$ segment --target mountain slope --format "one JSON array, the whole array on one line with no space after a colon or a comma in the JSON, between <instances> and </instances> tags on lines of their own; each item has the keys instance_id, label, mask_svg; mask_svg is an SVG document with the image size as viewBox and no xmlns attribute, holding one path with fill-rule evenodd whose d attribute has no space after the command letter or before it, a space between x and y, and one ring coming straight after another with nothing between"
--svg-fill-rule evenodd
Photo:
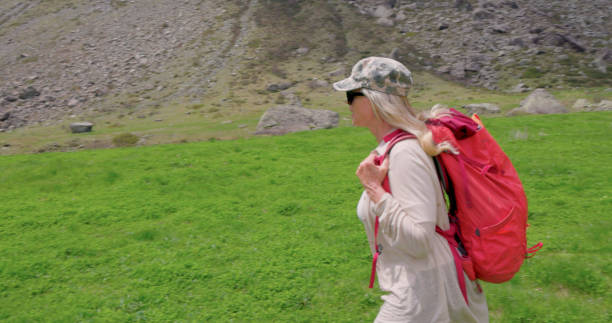
<instances>
[{"instance_id":1,"label":"mountain slope","mask_svg":"<svg viewBox=\"0 0 612 323\"><path fill-rule=\"evenodd\" d=\"M426 85L433 75L450 81L492 89L507 90L522 82L532 87L612 86L607 69L609 58L610 7L605 0L587 1L455 1L304 0L186 0L182 1L74 0L28 1L4 0L0 4L0 131L9 131L25 126L53 128L74 120L95 121L97 131L122 131L127 124L135 124L132 129L161 129L183 124L196 132L198 123L208 129L217 128L220 122L242 119L243 133L247 134L250 126L265 109L275 104L298 100L306 107L340 110L341 97L330 90L330 83L349 74L351 65L362 57L373 55L393 56L418 73L415 95L425 94L438 102L457 99L435 88L452 86L439 80L432 86ZM422 106L431 106L429 98Z\"/></svg>"}]
</instances>

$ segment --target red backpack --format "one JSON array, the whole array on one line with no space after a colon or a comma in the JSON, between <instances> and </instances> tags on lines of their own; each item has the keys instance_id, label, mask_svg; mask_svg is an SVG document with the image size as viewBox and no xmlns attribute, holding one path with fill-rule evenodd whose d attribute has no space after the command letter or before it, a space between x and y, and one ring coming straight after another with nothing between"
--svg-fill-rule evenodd
<instances>
[{"instance_id":1,"label":"red backpack","mask_svg":"<svg viewBox=\"0 0 612 323\"><path fill-rule=\"evenodd\" d=\"M477 115L470 118L456 110L450 109L450 114L427 121L436 143L447 141L454 146L459 153L445 152L434 158L442 186L448 197L450 204L449 212L450 228L445 231L436 226L436 231L447 239L454 257L460 286L466 302L468 302L462 268L471 280L479 279L487 282L500 283L510 280L520 268L524 259L530 257L542 247L541 242L527 250L526 243L527 213L527 200L520 179L509 159L485 128ZM398 129L384 138L388 143L386 152L374 161L380 165L396 143L416 136ZM370 287L372 287L375 273L375 262L379 252L378 247L374 259ZM383 188L391 194L388 177L383 181ZM378 232L378 219L376 217L375 238Z\"/></svg>"}]
</instances>

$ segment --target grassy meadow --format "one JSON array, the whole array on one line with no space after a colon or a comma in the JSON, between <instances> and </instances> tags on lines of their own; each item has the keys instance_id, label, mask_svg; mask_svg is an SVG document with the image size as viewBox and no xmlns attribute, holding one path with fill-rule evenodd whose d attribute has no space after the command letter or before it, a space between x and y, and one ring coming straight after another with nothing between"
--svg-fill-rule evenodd
<instances>
[{"instance_id":1,"label":"grassy meadow","mask_svg":"<svg viewBox=\"0 0 612 323\"><path fill-rule=\"evenodd\" d=\"M64 321L68 322L197 321L232 322L372 322L381 303L379 290L367 288L371 258L363 228L354 211L362 188L354 174L356 166L377 143L366 130L343 126L335 129L297 133L279 137L244 138L232 141L214 141L0 157L0 320L10 322ZM611 321L612 229L612 112L595 112L558 115L484 119L486 125L513 161L524 184L530 205L528 243L544 242L544 247L534 258L528 259L513 280L502 285L484 284L492 322L602 322Z\"/></svg>"}]
</instances>

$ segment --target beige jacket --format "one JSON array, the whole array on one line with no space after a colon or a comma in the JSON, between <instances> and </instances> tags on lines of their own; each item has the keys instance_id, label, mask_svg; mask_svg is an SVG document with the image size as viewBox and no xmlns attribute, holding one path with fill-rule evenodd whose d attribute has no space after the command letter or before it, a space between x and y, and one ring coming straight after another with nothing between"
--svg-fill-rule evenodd
<instances>
[{"instance_id":1,"label":"beige jacket","mask_svg":"<svg viewBox=\"0 0 612 323\"><path fill-rule=\"evenodd\" d=\"M384 302L375 322L488 322L488 311L485 296L478 289L477 285L465 276L469 305L465 301L460 290L453 258L447 241L435 232L436 225L445 231L449 225L446 206L431 156L427 156L415 138L396 143L390 154L389 178L392 195L387 193L377 204L373 203L365 192L361 196L357 210L358 216L364 225L372 254L375 253L374 235L375 215L379 216L378 244L382 244L383 250L377 261L377 274L379 286L387 294L381 297ZM387 144L383 142L376 148L379 154L384 153Z\"/></svg>"}]
</instances>

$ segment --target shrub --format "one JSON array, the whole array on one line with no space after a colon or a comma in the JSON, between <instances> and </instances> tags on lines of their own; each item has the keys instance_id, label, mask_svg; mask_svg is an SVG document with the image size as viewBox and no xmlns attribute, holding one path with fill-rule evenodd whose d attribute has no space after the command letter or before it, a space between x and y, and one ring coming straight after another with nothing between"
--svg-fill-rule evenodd
<instances>
[{"instance_id":1,"label":"shrub","mask_svg":"<svg viewBox=\"0 0 612 323\"><path fill-rule=\"evenodd\" d=\"M123 133L116 136L112 139L114 145L117 146L131 146L135 145L138 141L139 137L131 133Z\"/></svg>"},{"instance_id":2,"label":"shrub","mask_svg":"<svg viewBox=\"0 0 612 323\"><path fill-rule=\"evenodd\" d=\"M285 98L284 96L279 94L275 101L273 101L277 104L284 104L285 102Z\"/></svg>"},{"instance_id":3,"label":"shrub","mask_svg":"<svg viewBox=\"0 0 612 323\"><path fill-rule=\"evenodd\" d=\"M534 67L530 67L524 71L522 77L523 78L539 78L543 76L544 76L545 73L538 68Z\"/></svg>"}]
</instances>

